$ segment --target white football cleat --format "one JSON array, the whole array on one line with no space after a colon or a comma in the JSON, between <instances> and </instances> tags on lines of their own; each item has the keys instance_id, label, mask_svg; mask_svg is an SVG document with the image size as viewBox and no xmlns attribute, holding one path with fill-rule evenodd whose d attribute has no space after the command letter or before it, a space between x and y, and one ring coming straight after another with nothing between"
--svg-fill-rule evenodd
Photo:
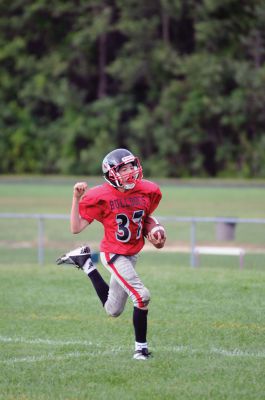
<instances>
[{"instance_id":1,"label":"white football cleat","mask_svg":"<svg viewBox=\"0 0 265 400\"><path fill-rule=\"evenodd\" d=\"M91 252L89 247L87 246L83 246L69 252L64 255L63 255L56 260L57 265L65 264L69 264L74 266L78 269L80 269L87 273L89 273L96 268L93 263L91 257Z\"/></svg>"},{"instance_id":2,"label":"white football cleat","mask_svg":"<svg viewBox=\"0 0 265 400\"><path fill-rule=\"evenodd\" d=\"M133 359L140 360L146 360L150 358L151 357L151 353L149 352L147 348L144 348L140 350L136 350L133 356Z\"/></svg>"}]
</instances>

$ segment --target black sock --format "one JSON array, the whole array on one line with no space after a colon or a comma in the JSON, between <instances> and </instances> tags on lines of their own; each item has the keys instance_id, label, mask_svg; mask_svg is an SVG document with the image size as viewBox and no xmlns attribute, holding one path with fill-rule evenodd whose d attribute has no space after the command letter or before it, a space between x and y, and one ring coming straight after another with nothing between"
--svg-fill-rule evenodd
<instances>
[{"instance_id":1,"label":"black sock","mask_svg":"<svg viewBox=\"0 0 265 400\"><path fill-rule=\"evenodd\" d=\"M101 301L103 306L107 300L108 296L109 288L108 284L106 283L100 274L97 269L95 269L89 274L88 275L95 289L98 296Z\"/></svg>"},{"instance_id":2,"label":"black sock","mask_svg":"<svg viewBox=\"0 0 265 400\"><path fill-rule=\"evenodd\" d=\"M136 307L134 307L133 316L133 322L135 333L135 341L139 343L146 343L147 327L147 318L148 310L140 309Z\"/></svg>"}]
</instances>

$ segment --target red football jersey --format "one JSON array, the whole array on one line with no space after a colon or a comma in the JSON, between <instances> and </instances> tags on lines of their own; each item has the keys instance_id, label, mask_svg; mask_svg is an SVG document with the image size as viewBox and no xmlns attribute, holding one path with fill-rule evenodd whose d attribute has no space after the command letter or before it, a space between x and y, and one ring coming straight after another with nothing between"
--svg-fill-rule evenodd
<instances>
[{"instance_id":1,"label":"red football jersey","mask_svg":"<svg viewBox=\"0 0 265 400\"><path fill-rule=\"evenodd\" d=\"M100 245L100 251L118 254L129 255L133 255L139 252L142 248L144 244L144 239L142 231L143 223L146 217L151 214L157 208L162 196L161 192L157 184L146 180L142 180L136 183L135 188L121 192L107 183L105 183L99 186L89 189L79 203L79 215L90 223L95 219L103 224L104 228L104 236Z\"/></svg>"}]
</instances>

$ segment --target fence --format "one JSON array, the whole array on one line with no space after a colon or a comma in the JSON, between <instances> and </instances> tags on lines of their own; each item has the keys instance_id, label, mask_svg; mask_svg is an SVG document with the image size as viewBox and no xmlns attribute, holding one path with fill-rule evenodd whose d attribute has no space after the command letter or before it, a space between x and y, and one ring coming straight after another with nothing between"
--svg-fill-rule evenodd
<instances>
[{"instance_id":1,"label":"fence","mask_svg":"<svg viewBox=\"0 0 265 400\"><path fill-rule=\"evenodd\" d=\"M214 217L194 217L162 216L157 218L163 223L171 222L176 223L182 222L189 223L190 227L190 265L194 268L196 265L198 252L196 239L197 231L197 223L210 223L223 224L230 229L229 235L231 236L231 230L238 224L265 224L265 219L251 218L236 218ZM59 214L33 214L11 213L0 213L0 219L33 219L37 220L38 226L37 247L38 245L38 262L41 266L44 264L45 242L45 220L69 220L69 215ZM224 254L224 248L221 252L221 254Z\"/></svg>"},{"instance_id":2,"label":"fence","mask_svg":"<svg viewBox=\"0 0 265 400\"><path fill-rule=\"evenodd\" d=\"M234 227L238 224L265 224L265 219L249 218L235 218L213 217L160 217L160 221L164 221L168 220L178 222L185 222L190 223L190 266L195 267L197 262L196 259L196 226L198 222L205 223L217 223L226 224Z\"/></svg>"}]
</instances>

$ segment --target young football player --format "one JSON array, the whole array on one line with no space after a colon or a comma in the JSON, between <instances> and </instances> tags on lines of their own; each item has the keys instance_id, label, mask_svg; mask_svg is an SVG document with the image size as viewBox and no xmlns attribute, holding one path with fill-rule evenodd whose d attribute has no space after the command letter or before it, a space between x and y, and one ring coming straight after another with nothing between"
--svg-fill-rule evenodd
<instances>
[{"instance_id":1,"label":"young football player","mask_svg":"<svg viewBox=\"0 0 265 400\"><path fill-rule=\"evenodd\" d=\"M106 183L89 189L85 182L78 182L74 186L71 215L71 231L75 234L80 232L95 220L103 224L104 228L104 236L100 244L100 257L103 264L111 274L110 282L107 284L91 261L90 247L82 247L74 250L56 260L58 264L69 263L83 270L90 279L103 306L108 315L118 317L123 311L129 295L133 303L133 324L135 336L135 350L133 358L139 360L147 360L151 354L148 350L147 339L147 324L148 304L150 300L150 294L138 275L135 269L138 254L144 245L143 226L146 217L152 214L157 207L162 197L161 192L157 184L147 180L143 180L142 168L138 158L126 149L116 149L105 156L102 165L102 170ZM167 238L161 237L158 241L149 235L148 239L163 246Z\"/></svg>"}]
</instances>

